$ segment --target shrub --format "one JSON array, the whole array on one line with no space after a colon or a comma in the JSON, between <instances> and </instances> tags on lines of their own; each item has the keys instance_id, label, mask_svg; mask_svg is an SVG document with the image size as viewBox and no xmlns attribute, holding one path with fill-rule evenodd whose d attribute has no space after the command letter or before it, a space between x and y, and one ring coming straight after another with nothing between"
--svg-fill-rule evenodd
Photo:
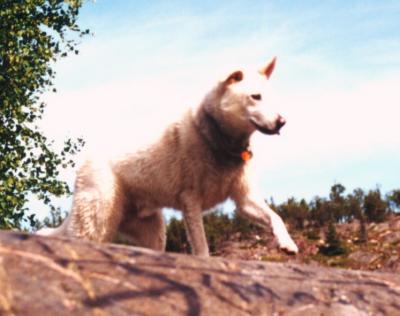
<instances>
[{"instance_id":1,"label":"shrub","mask_svg":"<svg viewBox=\"0 0 400 316\"><path fill-rule=\"evenodd\" d=\"M335 256L342 255L347 253L347 249L343 246L341 241L336 231L334 224L330 221L326 238L326 245L322 246L319 248L319 252L327 256Z\"/></svg>"}]
</instances>

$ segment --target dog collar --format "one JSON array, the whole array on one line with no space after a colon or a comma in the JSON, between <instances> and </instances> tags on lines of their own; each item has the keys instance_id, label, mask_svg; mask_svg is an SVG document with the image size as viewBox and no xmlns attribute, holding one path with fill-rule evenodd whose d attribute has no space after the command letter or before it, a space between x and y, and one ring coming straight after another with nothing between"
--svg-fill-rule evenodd
<instances>
[{"instance_id":1,"label":"dog collar","mask_svg":"<svg viewBox=\"0 0 400 316\"><path fill-rule=\"evenodd\" d=\"M242 151L240 155L242 160L246 162L247 161L249 161L251 159L253 155L252 151L251 151L247 149L243 151Z\"/></svg>"}]
</instances>

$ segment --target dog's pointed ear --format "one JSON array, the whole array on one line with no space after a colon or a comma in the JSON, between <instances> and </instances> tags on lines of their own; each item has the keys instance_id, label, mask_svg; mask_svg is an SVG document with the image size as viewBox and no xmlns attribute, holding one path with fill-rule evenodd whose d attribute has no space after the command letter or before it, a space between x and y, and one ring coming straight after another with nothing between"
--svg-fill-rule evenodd
<instances>
[{"instance_id":1,"label":"dog's pointed ear","mask_svg":"<svg viewBox=\"0 0 400 316\"><path fill-rule=\"evenodd\" d=\"M243 80L243 72L239 70L234 72L227 77L224 82L227 86L228 85L239 82Z\"/></svg>"},{"instance_id":2,"label":"dog's pointed ear","mask_svg":"<svg viewBox=\"0 0 400 316\"><path fill-rule=\"evenodd\" d=\"M259 73L266 76L267 78L268 79L269 79L275 67L276 61L276 57L274 57L270 63L265 67L259 70Z\"/></svg>"}]
</instances>

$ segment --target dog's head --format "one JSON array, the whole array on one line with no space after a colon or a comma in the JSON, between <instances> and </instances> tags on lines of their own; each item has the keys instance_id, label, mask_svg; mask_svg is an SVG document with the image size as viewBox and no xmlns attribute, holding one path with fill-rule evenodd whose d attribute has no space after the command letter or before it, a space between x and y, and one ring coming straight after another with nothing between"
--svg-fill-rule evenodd
<instances>
[{"instance_id":1,"label":"dog's head","mask_svg":"<svg viewBox=\"0 0 400 316\"><path fill-rule=\"evenodd\" d=\"M271 75L275 67L276 59L275 57L269 64L253 74L249 74L239 70L232 73L224 80L220 84L221 97L219 107L219 113L225 126L232 130L236 130L237 132L250 134L256 130L269 135L279 134L280 129L285 125L286 121L280 114L267 114L268 110L267 106L264 102L263 91L266 81Z\"/></svg>"}]
</instances>

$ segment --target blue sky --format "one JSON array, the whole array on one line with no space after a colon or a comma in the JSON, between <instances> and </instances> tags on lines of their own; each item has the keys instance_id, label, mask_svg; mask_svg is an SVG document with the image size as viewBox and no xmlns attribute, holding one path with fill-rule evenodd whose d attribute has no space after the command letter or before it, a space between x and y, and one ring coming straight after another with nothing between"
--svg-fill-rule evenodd
<instances>
[{"instance_id":1,"label":"blue sky","mask_svg":"<svg viewBox=\"0 0 400 316\"><path fill-rule=\"evenodd\" d=\"M145 139L145 134L157 134L161 128L189 106L196 105L215 80L243 63L253 65L266 63L274 56L278 56L278 64L272 77L266 86L266 98L269 105L286 117L288 122L280 137L254 136L255 164L262 193L280 202L291 196L309 199L316 195L327 195L332 184L340 181L350 191L357 187L371 189L379 185L384 192L400 187L400 88L400 1L150 1L110 1L86 2L81 12L80 25L91 30L95 36L83 38L79 55L66 58L55 65L57 94L48 94L43 98L49 103L42 127L49 136L59 141L68 136L84 136L89 145L105 146L107 141L115 146L116 139L133 146ZM74 172L68 172L64 176L72 185ZM62 205L68 205L69 201L61 201Z\"/></svg>"}]
</instances>

